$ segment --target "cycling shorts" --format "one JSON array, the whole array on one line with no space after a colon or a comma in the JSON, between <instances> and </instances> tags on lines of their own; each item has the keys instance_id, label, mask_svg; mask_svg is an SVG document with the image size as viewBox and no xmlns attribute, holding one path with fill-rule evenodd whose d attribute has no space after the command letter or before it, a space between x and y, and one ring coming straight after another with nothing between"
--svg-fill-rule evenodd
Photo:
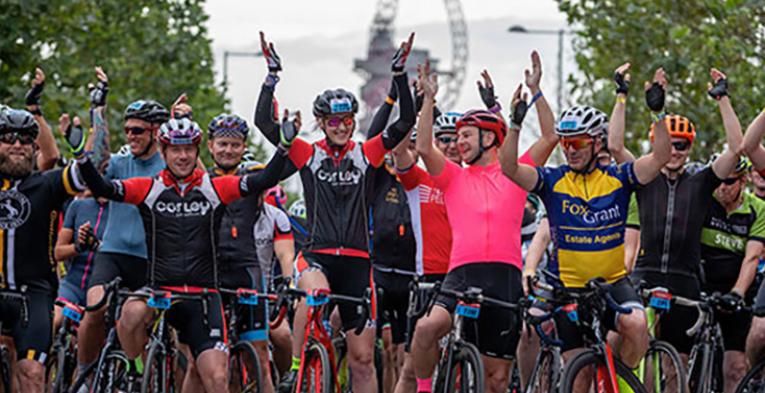
<instances>
[{"instance_id":1,"label":"cycling shorts","mask_svg":"<svg viewBox=\"0 0 765 393\"><path fill-rule=\"evenodd\" d=\"M522 319L517 312L490 305L483 304L477 319L464 318L463 329L467 341L475 344L481 353L490 357L509 360L514 357L519 339ZM523 296L522 279L521 271L513 265L496 262L472 263L460 266L448 272L443 283L443 288L459 291L464 291L471 287L481 288L483 295L510 303L516 303ZM457 300L450 296L438 295L435 302L451 313L456 310Z\"/></svg>"},{"instance_id":2,"label":"cycling shorts","mask_svg":"<svg viewBox=\"0 0 765 393\"><path fill-rule=\"evenodd\" d=\"M32 360L45 364L52 341L53 328L52 323L52 318L54 300L53 296L48 292L32 289L25 291L27 298L27 305L28 311L26 325L22 317L22 304L18 302L0 302L0 321L2 321L2 335L7 335L12 337L17 353L17 360L25 359Z\"/></svg>"},{"instance_id":3,"label":"cycling shorts","mask_svg":"<svg viewBox=\"0 0 765 393\"><path fill-rule=\"evenodd\" d=\"M92 269L92 264L72 263L68 263L65 276L60 280L58 292L58 296L65 299L74 304L85 306L86 304L86 293L90 279L90 272L87 272L88 269Z\"/></svg>"},{"instance_id":4,"label":"cycling shorts","mask_svg":"<svg viewBox=\"0 0 765 393\"><path fill-rule=\"evenodd\" d=\"M745 352L746 340L751 325L752 315L748 312L741 311L732 313L726 313L719 310L715 310L715 319L718 323L721 329L725 351L734 351Z\"/></svg>"},{"instance_id":5,"label":"cycling shorts","mask_svg":"<svg viewBox=\"0 0 765 393\"><path fill-rule=\"evenodd\" d=\"M408 275L391 272L385 272L373 269L375 287L377 291L378 328L384 324L390 325L393 344L401 344L406 341L407 323L407 313L409 305L409 287L414 277L413 275Z\"/></svg>"},{"instance_id":6,"label":"cycling shorts","mask_svg":"<svg viewBox=\"0 0 765 393\"><path fill-rule=\"evenodd\" d=\"M563 343L562 351L568 351L574 349L583 347L584 343L582 333L577 325L573 322L563 313L557 313L554 318L556 326L556 331L559 338ZM616 303L625 308L630 308L634 310L644 310L641 297L638 294L629 279L625 277L616 281L612 284L609 292ZM608 330L617 331L617 323L618 313L608 307L603 317L602 322ZM570 289L571 292L580 292L584 289Z\"/></svg>"},{"instance_id":7,"label":"cycling shorts","mask_svg":"<svg viewBox=\"0 0 765 393\"><path fill-rule=\"evenodd\" d=\"M671 344L680 354L689 354L694 344L694 338L687 335L686 331L693 326L699 316L696 307L689 307L673 304L668 312L661 314L659 320L658 338ZM669 290L671 294L689 299L698 300L701 292L700 285L697 279L686 275L645 271L634 271L631 277L634 284L643 281L648 288L657 287L663 287Z\"/></svg>"},{"instance_id":8,"label":"cycling shorts","mask_svg":"<svg viewBox=\"0 0 765 393\"><path fill-rule=\"evenodd\" d=\"M237 322L236 327L238 333L239 339L250 341L263 341L268 339L268 331L267 314L268 304L265 299L259 299L257 305L252 305L235 303L236 307ZM247 288L262 292L263 285L263 277L259 267L255 266L248 267L238 267L221 273L221 287L229 289ZM223 294L224 304L229 305L233 295Z\"/></svg>"},{"instance_id":9,"label":"cycling shorts","mask_svg":"<svg viewBox=\"0 0 765 393\"><path fill-rule=\"evenodd\" d=\"M303 273L313 271L320 271L327 279L332 293L360 298L364 296L367 290L374 286L371 275L371 264L369 258L302 252L296 260L295 270L298 281ZM344 331L355 329L361 322L362 314L356 304L339 303L338 307ZM374 320L374 316L370 315L370 319Z\"/></svg>"},{"instance_id":10,"label":"cycling shorts","mask_svg":"<svg viewBox=\"0 0 765 393\"><path fill-rule=\"evenodd\" d=\"M122 278L121 286L125 287L131 290L136 290L146 285L146 276L148 263L145 259L131 255L107 252L100 252L96 254L94 262L94 270L88 288L106 284L118 277Z\"/></svg>"}]
</instances>

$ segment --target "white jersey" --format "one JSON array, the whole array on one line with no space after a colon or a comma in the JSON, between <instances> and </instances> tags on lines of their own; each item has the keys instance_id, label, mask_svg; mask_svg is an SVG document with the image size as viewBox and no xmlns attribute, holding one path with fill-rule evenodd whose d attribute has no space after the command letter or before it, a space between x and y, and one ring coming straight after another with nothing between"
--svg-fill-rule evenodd
<instances>
[{"instance_id":1,"label":"white jersey","mask_svg":"<svg viewBox=\"0 0 765 393\"><path fill-rule=\"evenodd\" d=\"M265 202L262 212L254 225L253 233L255 238L256 250L262 273L267 283L271 283L273 269L276 259L274 249L274 242L278 240L288 239L292 239L291 226L289 219L285 212Z\"/></svg>"}]
</instances>

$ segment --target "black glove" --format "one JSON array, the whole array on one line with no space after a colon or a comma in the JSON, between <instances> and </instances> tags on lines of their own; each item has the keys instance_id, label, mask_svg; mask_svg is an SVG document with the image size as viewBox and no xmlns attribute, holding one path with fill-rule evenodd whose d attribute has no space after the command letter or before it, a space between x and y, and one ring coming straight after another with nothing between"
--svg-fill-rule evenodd
<instances>
[{"instance_id":1,"label":"black glove","mask_svg":"<svg viewBox=\"0 0 765 393\"><path fill-rule=\"evenodd\" d=\"M90 95L90 100L92 107L101 107L106 105L106 100L109 89L108 82L99 80L96 85L89 85Z\"/></svg>"},{"instance_id":2,"label":"black glove","mask_svg":"<svg viewBox=\"0 0 765 393\"><path fill-rule=\"evenodd\" d=\"M79 253L86 251L93 251L97 250L100 245L100 241L96 237L94 233L92 228L88 228L88 229L84 238L80 238L78 233L78 238L75 244L75 250Z\"/></svg>"},{"instance_id":3,"label":"black glove","mask_svg":"<svg viewBox=\"0 0 765 393\"><path fill-rule=\"evenodd\" d=\"M629 84L630 82L626 80L624 74L615 71L614 76L614 82L615 82L617 86L616 90L616 94L623 94L627 95L629 90Z\"/></svg>"},{"instance_id":4,"label":"black glove","mask_svg":"<svg viewBox=\"0 0 765 393\"><path fill-rule=\"evenodd\" d=\"M646 103L650 110L657 113L659 112L663 112L664 108L665 100L665 90L658 82L654 82L648 90L646 90Z\"/></svg>"},{"instance_id":5,"label":"black glove","mask_svg":"<svg viewBox=\"0 0 765 393\"><path fill-rule=\"evenodd\" d=\"M291 281L291 277L287 276L280 275L273 278L273 283L275 290L276 288L278 293L280 289L287 287L289 287Z\"/></svg>"},{"instance_id":6,"label":"black glove","mask_svg":"<svg viewBox=\"0 0 765 393\"><path fill-rule=\"evenodd\" d=\"M721 309L726 311L733 312L737 311L743 303L743 298L737 293L732 291L723 295L719 299L720 301L719 305Z\"/></svg>"},{"instance_id":7,"label":"black glove","mask_svg":"<svg viewBox=\"0 0 765 393\"><path fill-rule=\"evenodd\" d=\"M391 69L394 74L399 74L403 72L405 68L406 62L410 53L410 49L405 49L400 46L395 53L392 59L391 65Z\"/></svg>"},{"instance_id":8,"label":"black glove","mask_svg":"<svg viewBox=\"0 0 765 393\"><path fill-rule=\"evenodd\" d=\"M512 126L517 129L520 129L528 110L528 103L522 100L521 99L512 109L510 118Z\"/></svg>"},{"instance_id":9,"label":"black glove","mask_svg":"<svg viewBox=\"0 0 765 393\"><path fill-rule=\"evenodd\" d=\"M480 97L486 108L490 110L498 106L497 98L495 95L493 86L486 86L479 84L478 89L479 87L479 93Z\"/></svg>"},{"instance_id":10,"label":"black glove","mask_svg":"<svg viewBox=\"0 0 765 393\"><path fill-rule=\"evenodd\" d=\"M75 158L79 158L83 156L85 152L85 143L86 141L85 132L80 125L74 125L70 123L69 127L65 131L65 138L70 148L71 153L73 154Z\"/></svg>"},{"instance_id":11,"label":"black glove","mask_svg":"<svg viewBox=\"0 0 765 393\"><path fill-rule=\"evenodd\" d=\"M44 89L44 82L39 84L35 84L30 88L26 94L25 98L25 102L26 106L39 106L41 97Z\"/></svg>"},{"instance_id":12,"label":"black glove","mask_svg":"<svg viewBox=\"0 0 765 393\"><path fill-rule=\"evenodd\" d=\"M267 62L269 72L275 73L281 71L282 71L282 64L281 60L274 47L273 44L269 44L268 50L265 50L263 54Z\"/></svg>"},{"instance_id":13,"label":"black glove","mask_svg":"<svg viewBox=\"0 0 765 393\"><path fill-rule=\"evenodd\" d=\"M728 83L726 78L720 78L708 92L709 95L716 100L720 100L724 96L728 96Z\"/></svg>"},{"instance_id":14,"label":"black glove","mask_svg":"<svg viewBox=\"0 0 765 393\"><path fill-rule=\"evenodd\" d=\"M282 124L280 128L280 145L288 150L296 138L299 132L297 128L295 123L295 119L290 120L286 117L282 119Z\"/></svg>"}]
</instances>

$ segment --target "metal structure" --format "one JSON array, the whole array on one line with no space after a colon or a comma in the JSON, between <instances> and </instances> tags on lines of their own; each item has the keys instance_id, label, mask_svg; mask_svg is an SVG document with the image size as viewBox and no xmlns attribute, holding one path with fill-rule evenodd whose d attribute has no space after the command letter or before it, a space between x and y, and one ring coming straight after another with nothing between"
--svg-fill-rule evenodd
<instances>
[{"instance_id":1,"label":"metal structure","mask_svg":"<svg viewBox=\"0 0 765 393\"><path fill-rule=\"evenodd\" d=\"M370 30L370 39L366 59L355 59L354 64L354 70L362 76L366 82L361 89L361 99L364 104L365 110L364 115L360 121L361 129L366 129L375 110L383 103L390 85L390 61L397 48L392 39L394 31L393 26L398 7L398 0L378 0L375 13ZM452 109L458 98L464 81L468 55L468 46L467 27L459 0L444 0L450 32L452 45L451 62L451 70L440 70L438 66L439 60L430 57L429 51L420 49L413 49L408 62L407 71L412 78L416 75L416 65L423 63L425 59L430 59L432 68L441 75L442 93L438 100L440 109L446 111Z\"/></svg>"}]
</instances>

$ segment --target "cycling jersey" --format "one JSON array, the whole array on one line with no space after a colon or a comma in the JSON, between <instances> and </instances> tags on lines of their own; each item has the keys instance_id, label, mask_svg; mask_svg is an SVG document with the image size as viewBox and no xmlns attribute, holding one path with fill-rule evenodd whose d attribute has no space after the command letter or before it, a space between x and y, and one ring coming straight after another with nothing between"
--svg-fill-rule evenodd
<instances>
[{"instance_id":1,"label":"cycling jersey","mask_svg":"<svg viewBox=\"0 0 765 393\"><path fill-rule=\"evenodd\" d=\"M450 257L449 272L462 265L475 263L496 262L514 265L520 270L522 266L520 247L520 231L522 214L527 193L504 175L498 161L486 166L473 165L463 168L446 159L444 168L438 176L432 176L435 186L443 190L445 202L452 234L452 247ZM530 165L535 165L527 151L518 161Z\"/></svg>"},{"instance_id":2,"label":"cycling jersey","mask_svg":"<svg viewBox=\"0 0 765 393\"><path fill-rule=\"evenodd\" d=\"M597 164L593 171L586 174L576 173L567 164L556 168L544 167L537 168L538 182L534 190L544 202L548 217L554 250L548 265L548 270L559 276L566 287L581 288L592 278L601 277L612 283L626 276L624 261L624 233L630 194L638 184L632 162L619 165L611 165L605 166Z\"/></svg>"},{"instance_id":3,"label":"cycling jersey","mask_svg":"<svg viewBox=\"0 0 765 393\"><path fill-rule=\"evenodd\" d=\"M449 269L449 262L452 243L452 235L444 199L444 194L442 190L436 187L432 177L424 170L416 165L407 171L399 173L401 183L405 188L412 218L412 226L416 242L416 271L418 275L445 274Z\"/></svg>"},{"instance_id":4,"label":"cycling jersey","mask_svg":"<svg viewBox=\"0 0 765 393\"><path fill-rule=\"evenodd\" d=\"M262 212L254 225L254 242L256 245L260 268L264 276L265 282L270 283L273 275L275 265L277 261L275 255L274 246L274 242L282 240L294 240L292 234L290 221L286 213L280 209L269 204L264 204Z\"/></svg>"},{"instance_id":5,"label":"cycling jersey","mask_svg":"<svg viewBox=\"0 0 765 393\"><path fill-rule=\"evenodd\" d=\"M49 291L57 287L58 282L55 270L55 262L53 251L56 239L59 212L65 200L86 188L78 180L76 164L64 168L42 172L34 172L24 178L16 179L0 175L0 254L3 258L0 273L0 288L16 289L23 285Z\"/></svg>"},{"instance_id":6,"label":"cycling jersey","mask_svg":"<svg viewBox=\"0 0 765 393\"><path fill-rule=\"evenodd\" d=\"M371 240L371 260L375 269L382 271L414 274L416 269L415 264L416 245L412 225L412 220L406 194L404 188L395 175L389 172L387 164L376 170L374 175L373 198L370 203L369 228Z\"/></svg>"},{"instance_id":7,"label":"cycling jersey","mask_svg":"<svg viewBox=\"0 0 765 393\"><path fill-rule=\"evenodd\" d=\"M240 198L259 193L275 185L286 161L285 155L278 150L266 169L258 173L245 176L224 176L213 178L198 168L181 183L167 170L163 170L156 178L134 178L107 182L97 173L90 160L85 160L82 170L83 175L94 194L138 206L143 220L149 257L148 283L151 287L190 285L206 287L218 286L218 264L216 252L216 239L224 207Z\"/></svg>"},{"instance_id":8,"label":"cycling jersey","mask_svg":"<svg viewBox=\"0 0 765 393\"><path fill-rule=\"evenodd\" d=\"M652 181L636 191L636 203L631 211L628 220L628 226L639 228L641 232L641 247L636 264L635 270L677 274L697 280L699 272L701 233L707 211L713 200L713 192L721 182L709 166L692 175L684 171L676 180L671 181L662 173Z\"/></svg>"},{"instance_id":9,"label":"cycling jersey","mask_svg":"<svg viewBox=\"0 0 765 393\"><path fill-rule=\"evenodd\" d=\"M88 222L96 238L102 240L105 229L105 225L108 220L108 203L99 203L94 198L74 199L68 206L64 215L63 227L72 231L72 243L76 242L80 226ZM86 250L70 259L66 269L66 275L61 281L61 285L59 289L59 296L77 304L85 305L85 295L93 268L96 251Z\"/></svg>"},{"instance_id":10,"label":"cycling jersey","mask_svg":"<svg viewBox=\"0 0 765 393\"><path fill-rule=\"evenodd\" d=\"M144 229L140 216L136 207L128 204L111 201L109 209L111 219L106 222L104 241L103 241L98 251L130 255L146 259L147 253ZM109 180L127 179L134 177L155 177L166 165L159 152L157 152L146 160L137 158L130 153L123 155L113 154L110 159L104 177Z\"/></svg>"},{"instance_id":11,"label":"cycling jersey","mask_svg":"<svg viewBox=\"0 0 765 393\"><path fill-rule=\"evenodd\" d=\"M730 291L736 283L745 254L747 241L757 241L765 243L765 203L747 191L742 190L742 204L729 213L715 198L709 207L701 236L701 253L705 277L704 289L711 293L716 291L724 293Z\"/></svg>"}]
</instances>

